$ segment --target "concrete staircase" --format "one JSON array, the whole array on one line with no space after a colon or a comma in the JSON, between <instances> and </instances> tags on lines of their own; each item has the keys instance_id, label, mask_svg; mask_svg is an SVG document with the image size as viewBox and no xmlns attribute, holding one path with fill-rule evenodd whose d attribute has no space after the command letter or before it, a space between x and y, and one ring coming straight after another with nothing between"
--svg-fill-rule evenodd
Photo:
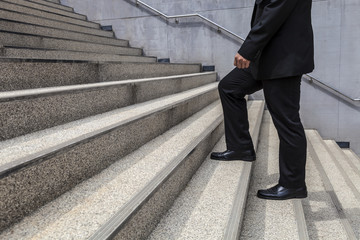
<instances>
[{"instance_id":1,"label":"concrete staircase","mask_svg":"<svg viewBox=\"0 0 360 240\"><path fill-rule=\"evenodd\" d=\"M155 57L143 56L142 50L130 47L128 41L115 38L113 32L103 31L98 24L87 21L86 16L74 13L72 8L61 5L58 0L0 0L0 191L0 239L246 239L360 239L360 159L350 150L342 150L332 141L324 141L315 130L308 130L309 146L307 177L309 195L307 199L276 202L256 199L256 190L275 184L277 177L277 135L263 101L248 101L250 129L259 159L254 163L237 161L231 162L211 161L208 156L211 151L225 149L222 111L217 92L216 72L201 72L200 64L173 64L157 63Z\"/></svg>"}]
</instances>

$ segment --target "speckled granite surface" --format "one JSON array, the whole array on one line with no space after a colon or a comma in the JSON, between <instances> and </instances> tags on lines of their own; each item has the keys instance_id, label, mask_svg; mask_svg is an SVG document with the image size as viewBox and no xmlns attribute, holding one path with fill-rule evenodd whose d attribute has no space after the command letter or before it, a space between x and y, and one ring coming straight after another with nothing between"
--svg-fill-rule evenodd
<instances>
[{"instance_id":1,"label":"speckled granite surface","mask_svg":"<svg viewBox=\"0 0 360 240\"><path fill-rule=\"evenodd\" d=\"M110 111L115 109L169 95L184 91L210 83L215 81L217 75L206 73L199 73L197 74L150 79L128 81L101 83L87 85L62 87L43 89L38 89L0 93L0 124L2 127L0 133L0 140L8 139L55 126L90 116Z\"/></svg>"},{"instance_id":2,"label":"speckled granite surface","mask_svg":"<svg viewBox=\"0 0 360 240\"><path fill-rule=\"evenodd\" d=\"M144 103L137 106L123 109L100 116L93 117L92 121L88 119L83 120L81 125L77 122L64 127L60 131L52 129L39 135L30 136L1 143L2 147L0 154L4 156L0 158L3 164L11 158L15 159L24 158L29 155L44 150L54 148L59 149L45 157L40 157L38 162L13 172L0 180L4 187L0 195L1 201L1 212L5 212L7 217L1 222L4 226L21 218L25 215L70 189L80 182L92 176L108 166L120 157L131 152L150 140L177 124L217 99L216 83L194 90ZM80 142L76 138L83 138L82 135L102 129L106 126L110 126L115 123L121 123L120 127L106 131L96 137L86 138ZM127 123L126 118L135 120ZM72 143L64 143L68 141L75 141ZM144 115L139 119L135 118ZM49 139L49 135L54 137Z\"/></svg>"},{"instance_id":3,"label":"speckled granite surface","mask_svg":"<svg viewBox=\"0 0 360 240\"><path fill-rule=\"evenodd\" d=\"M206 129L222 112L219 102L209 106L173 128L164 134L151 141L134 152L121 159L99 174L88 180L80 184L70 191L48 204L31 215L18 224L4 232L0 237L6 239L29 239L33 238L48 239L86 239L103 224L125 203L136 193L180 152L193 139ZM186 166L187 170L192 169L193 164L198 164L195 160L189 162ZM207 143L198 148L200 153L203 147L209 148ZM195 153L189 158L198 157L198 153ZM178 177L182 176L184 172L179 170ZM177 176L173 182L177 183Z\"/></svg>"},{"instance_id":4,"label":"speckled granite surface","mask_svg":"<svg viewBox=\"0 0 360 240\"><path fill-rule=\"evenodd\" d=\"M257 190L267 188L277 184L279 175L278 164L278 136L275 128L272 123L271 118L268 111L265 111L261 128L257 153L257 159L254 166L247 202L243 225L240 239L246 240L255 239L299 239L296 221L294 208L292 200L284 201L270 201L257 198Z\"/></svg>"}]
</instances>

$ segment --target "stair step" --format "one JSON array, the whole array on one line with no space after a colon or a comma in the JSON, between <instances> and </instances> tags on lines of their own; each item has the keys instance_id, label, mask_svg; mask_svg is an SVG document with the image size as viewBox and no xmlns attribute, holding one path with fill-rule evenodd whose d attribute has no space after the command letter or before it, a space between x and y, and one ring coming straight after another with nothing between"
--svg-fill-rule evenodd
<instances>
[{"instance_id":1,"label":"stair step","mask_svg":"<svg viewBox=\"0 0 360 240\"><path fill-rule=\"evenodd\" d=\"M258 189L265 189L273 186L277 184L279 176L278 162L279 146L279 141L277 133L270 116L269 112L265 110L259 137L260 140L257 152L257 161L255 162L252 177L252 182L250 185L244 219L243 227L240 239L246 240L249 239L301 239L299 240L309 239L304 218L304 212L302 207L301 200L297 199L286 201L267 201L256 196Z\"/></svg>"},{"instance_id":2,"label":"stair step","mask_svg":"<svg viewBox=\"0 0 360 240\"><path fill-rule=\"evenodd\" d=\"M247 187L245 182L249 181L249 175L245 173L246 167L252 163L239 161L227 162L223 162L210 160L209 154L204 162L189 183L185 189L176 200L173 206L165 215L148 239L232 239L238 234L241 224L241 202L245 202L246 198L246 191ZM250 101L248 103L250 122L250 132L256 145L259 131L264 105L264 101ZM225 142L224 136L212 151L222 151L226 149ZM233 230L237 233L232 234ZM240 209L236 208L240 205ZM231 215L235 213L235 216Z\"/></svg>"},{"instance_id":3,"label":"stair step","mask_svg":"<svg viewBox=\"0 0 360 240\"><path fill-rule=\"evenodd\" d=\"M202 109L218 99L217 82L184 92L134 105L73 122L49 129L6 141L0 142L1 165L0 170L0 184L5 187L0 189L0 210L7 217L1 223L0 231L72 188L84 180L89 178L98 173L120 158L132 152L141 146Z\"/></svg>"},{"instance_id":4,"label":"stair step","mask_svg":"<svg viewBox=\"0 0 360 240\"><path fill-rule=\"evenodd\" d=\"M335 160L334 162L345 180L347 185L351 187L355 196L356 196L359 201L360 201L360 172L356 170L358 169L352 167L349 163L350 163L350 161L347 156L338 145L334 140L324 140L328 150L331 154ZM359 219L360 221L360 217L359 215Z\"/></svg>"},{"instance_id":5,"label":"stair step","mask_svg":"<svg viewBox=\"0 0 360 240\"><path fill-rule=\"evenodd\" d=\"M60 0L46 0L46 1L55 3L60 4Z\"/></svg>"},{"instance_id":6,"label":"stair step","mask_svg":"<svg viewBox=\"0 0 360 240\"><path fill-rule=\"evenodd\" d=\"M222 134L223 128L221 124L222 116L221 104L217 101L146 144L125 157L118 157L116 162L96 176L83 182L70 191L45 206L18 224L7 230L0 235L1 239L31 239L35 238L44 239L87 239L93 234L119 211L125 213L119 217L124 218L130 212L136 216L146 209L149 210L136 225L138 232L142 232L142 224L154 225L159 214L166 211L166 207L183 187L211 148ZM140 211L137 205L142 202L144 197L149 199ZM165 197L168 202L159 200ZM127 209L132 205L135 209ZM129 219L130 224L133 219ZM130 237L126 239L136 239Z\"/></svg>"},{"instance_id":7,"label":"stair step","mask_svg":"<svg viewBox=\"0 0 360 240\"><path fill-rule=\"evenodd\" d=\"M352 169L354 169L355 172L360 173L360 158L350 149L343 149L343 151L346 155L347 156L349 161L348 163L351 165Z\"/></svg>"},{"instance_id":8,"label":"stair step","mask_svg":"<svg viewBox=\"0 0 360 240\"><path fill-rule=\"evenodd\" d=\"M51 13L69 17L82 20L87 20L87 18L85 15L79 14L73 12L65 11L61 9L48 6L34 2L26 0L2 0L10 3L25 7L29 7L29 8L43 11L47 13Z\"/></svg>"},{"instance_id":9,"label":"stair step","mask_svg":"<svg viewBox=\"0 0 360 240\"><path fill-rule=\"evenodd\" d=\"M178 75L196 73L200 72L201 66L198 64L179 64L157 63L128 63L124 62L104 63L90 63L68 62L63 62L57 61L53 62L40 60L38 61L34 60L28 61L22 60L9 59L0 61L0 91L8 91L26 89L58 86L82 84L99 82L116 81L128 79L134 79Z\"/></svg>"},{"instance_id":10,"label":"stair step","mask_svg":"<svg viewBox=\"0 0 360 240\"><path fill-rule=\"evenodd\" d=\"M66 39L73 40L103 44L121 46L128 46L129 44L128 40L117 39L110 37L99 36L85 33L81 33L72 31L65 30L33 25L29 24L15 22L2 20L0 18L0 31L14 32L19 33L37 35L46 37L50 37L62 39ZM0 12L1 14L1 9Z\"/></svg>"},{"instance_id":11,"label":"stair step","mask_svg":"<svg viewBox=\"0 0 360 240\"><path fill-rule=\"evenodd\" d=\"M332 200L338 211L339 217L342 221L343 227L346 231L346 235L348 239L359 239L360 235L360 230L359 226L360 222L360 215L357 211L353 211L355 206L360 206L360 201L358 193L355 187L342 175L342 171L338 168L339 164L333 155L328 150L325 143L316 130L308 130L306 131L310 145L310 151L323 180L326 190L331 196Z\"/></svg>"},{"instance_id":12,"label":"stair step","mask_svg":"<svg viewBox=\"0 0 360 240\"><path fill-rule=\"evenodd\" d=\"M113 38L115 33L109 31L105 31L98 28L91 28L70 23L62 22L54 20L43 18L42 17L15 12L0 9L1 18L0 25L1 26L0 30L3 31L38 35L58 37L59 38L67 38L72 37L72 33L82 34L83 42L84 41L92 41L85 38L88 34L102 37ZM76 38L76 40L82 40L81 38ZM62 33L57 35L52 35L58 33Z\"/></svg>"},{"instance_id":13,"label":"stair step","mask_svg":"<svg viewBox=\"0 0 360 240\"><path fill-rule=\"evenodd\" d=\"M11 3L12 2L7 2L7 0L1 0L0 3L0 9L16 12L24 14L32 15L58 21L65 22L87 27L100 29L100 25L97 23L92 22L78 19L61 15L43 11L32 8Z\"/></svg>"},{"instance_id":14,"label":"stair step","mask_svg":"<svg viewBox=\"0 0 360 240\"><path fill-rule=\"evenodd\" d=\"M308 151L306 171L306 177L308 192L308 198L302 200L306 221L308 231L310 239L342 240L349 239L343 225L343 221L340 217L337 208L332 199L333 192L329 192L324 181L321 177L311 153ZM311 148L310 143L307 148Z\"/></svg>"},{"instance_id":15,"label":"stair step","mask_svg":"<svg viewBox=\"0 0 360 240\"><path fill-rule=\"evenodd\" d=\"M216 81L216 73L198 73L196 74L183 75L133 80L127 80L111 82L98 83L60 87L4 92L0 93L0 125L2 126L0 134L0 140L5 140L48 128L94 115L99 114L130 105L147 101L205 85Z\"/></svg>"},{"instance_id":16,"label":"stair step","mask_svg":"<svg viewBox=\"0 0 360 240\"><path fill-rule=\"evenodd\" d=\"M57 8L67 11L74 12L73 8L71 7L59 4L59 2L53 2L45 0L27 0L31 2L37 3L48 6L55 8Z\"/></svg>"},{"instance_id":17,"label":"stair step","mask_svg":"<svg viewBox=\"0 0 360 240\"><path fill-rule=\"evenodd\" d=\"M54 60L62 60L83 61L106 62L117 62L121 61L126 62L155 62L157 61L156 57L133 56L129 55L103 54L99 53L83 52L74 51L54 50L50 50L23 48L4 47L0 49L0 58L26 59L31 59Z\"/></svg>"},{"instance_id":18,"label":"stair step","mask_svg":"<svg viewBox=\"0 0 360 240\"><path fill-rule=\"evenodd\" d=\"M27 48L46 49L59 50L78 51L98 53L113 54L131 55L142 56L142 49L101 44L84 42L71 40L44 37L31 35L11 33L7 32L2 32L0 36L0 44L6 47L18 47Z\"/></svg>"}]
</instances>

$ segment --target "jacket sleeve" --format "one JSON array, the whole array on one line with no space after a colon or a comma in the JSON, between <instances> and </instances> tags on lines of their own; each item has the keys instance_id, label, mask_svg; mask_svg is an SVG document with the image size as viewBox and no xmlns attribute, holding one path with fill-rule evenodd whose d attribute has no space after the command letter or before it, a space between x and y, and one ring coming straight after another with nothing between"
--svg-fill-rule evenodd
<instances>
[{"instance_id":1,"label":"jacket sleeve","mask_svg":"<svg viewBox=\"0 0 360 240\"><path fill-rule=\"evenodd\" d=\"M256 57L259 51L263 49L270 40L279 29L289 16L299 0L273 0L264 7L263 12L260 18L257 22L251 29L247 37L238 52L240 55L249 60L253 61Z\"/></svg>"}]
</instances>

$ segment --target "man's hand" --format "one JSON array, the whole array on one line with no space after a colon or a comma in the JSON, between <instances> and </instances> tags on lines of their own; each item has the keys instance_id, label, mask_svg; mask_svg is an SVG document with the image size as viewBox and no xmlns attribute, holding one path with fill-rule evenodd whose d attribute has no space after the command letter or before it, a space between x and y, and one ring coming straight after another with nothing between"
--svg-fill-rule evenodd
<instances>
[{"instance_id":1,"label":"man's hand","mask_svg":"<svg viewBox=\"0 0 360 240\"><path fill-rule=\"evenodd\" d=\"M234 62L234 66L235 66L241 69L248 68L249 68L250 62L250 61L241 56L238 52L235 56Z\"/></svg>"}]
</instances>

